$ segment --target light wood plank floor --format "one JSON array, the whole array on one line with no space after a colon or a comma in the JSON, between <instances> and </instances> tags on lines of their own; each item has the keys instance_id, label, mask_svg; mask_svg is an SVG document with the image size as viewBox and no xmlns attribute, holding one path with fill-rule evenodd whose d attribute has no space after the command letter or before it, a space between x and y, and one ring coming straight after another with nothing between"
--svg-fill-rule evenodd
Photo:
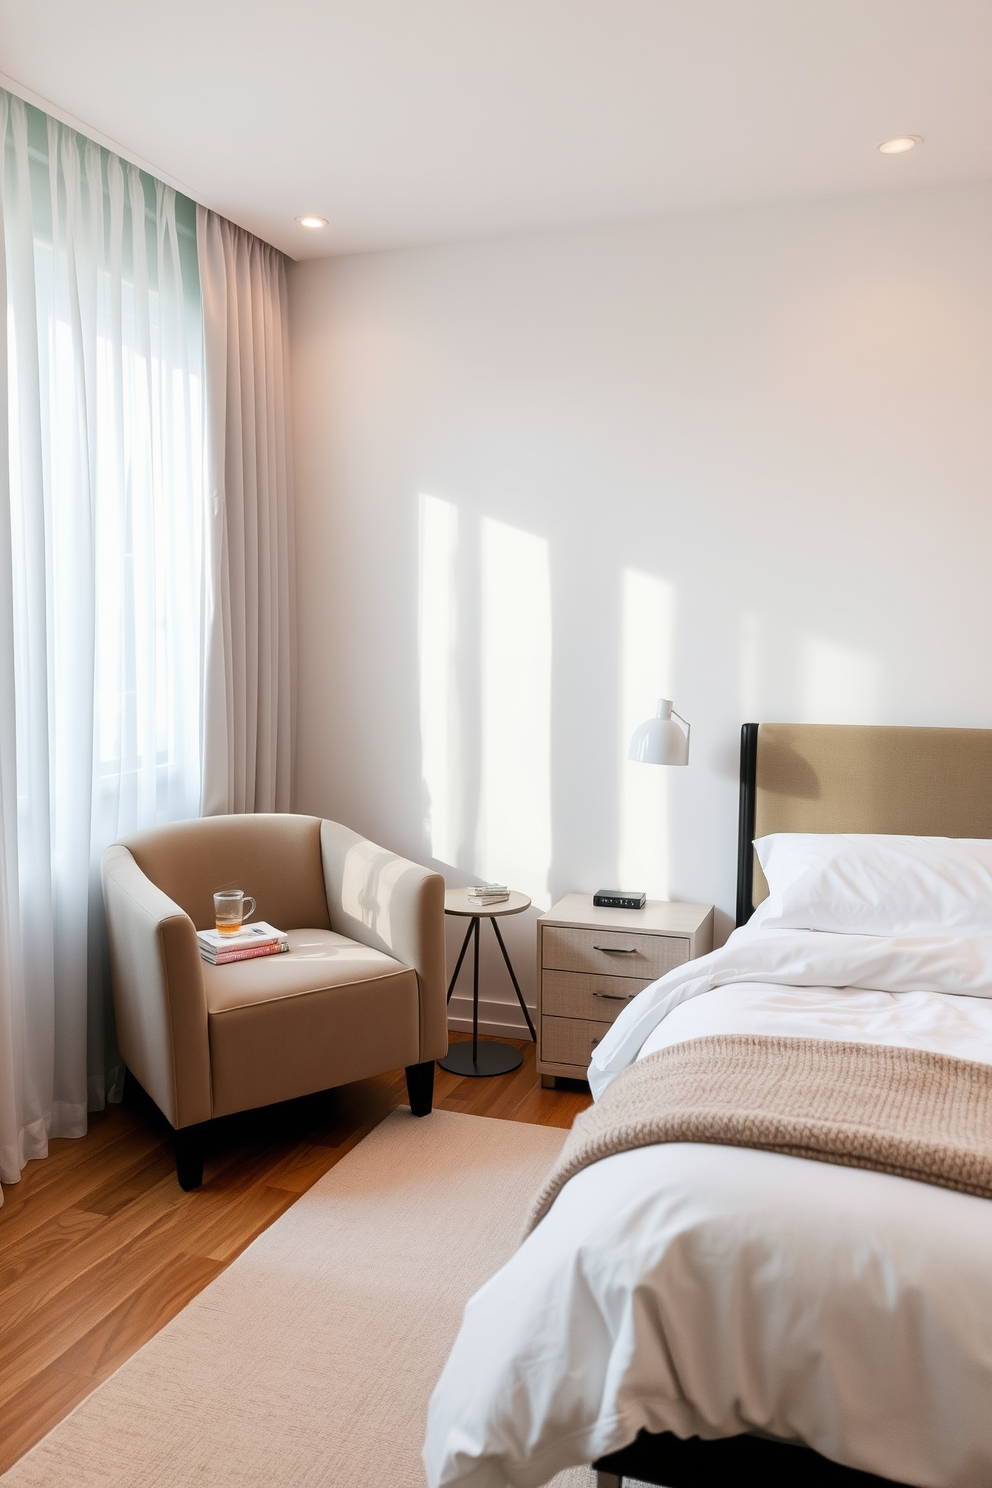
<instances>
[{"instance_id":1,"label":"light wood plank floor","mask_svg":"<svg viewBox=\"0 0 992 1488\"><path fill-rule=\"evenodd\" d=\"M19 1183L5 1188L0 1223L0 1472L4 1471L173 1316L395 1106L407 1100L402 1072L276 1107L218 1121L211 1135L202 1189L185 1195L176 1183L168 1124L139 1088L129 1080L124 1103L92 1117L86 1138L52 1141L49 1159L28 1164ZM436 1071L435 1103L443 1109L565 1128L591 1102L585 1087L544 1091L536 1074L533 1044L520 1042L524 1065L509 1075L475 1081Z\"/></svg>"}]
</instances>

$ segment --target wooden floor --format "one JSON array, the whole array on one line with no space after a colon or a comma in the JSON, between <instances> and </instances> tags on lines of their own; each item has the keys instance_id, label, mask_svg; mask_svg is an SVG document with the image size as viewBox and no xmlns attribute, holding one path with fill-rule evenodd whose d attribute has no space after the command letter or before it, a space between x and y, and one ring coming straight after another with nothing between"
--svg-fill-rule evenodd
<instances>
[{"instance_id":1,"label":"wooden floor","mask_svg":"<svg viewBox=\"0 0 992 1488\"><path fill-rule=\"evenodd\" d=\"M214 1123L201 1189L186 1195L176 1184L168 1123L130 1080L123 1103L93 1117L85 1139L52 1141L49 1159L28 1164L18 1184L4 1187L0 1216L0 1473L18 1458L160 1328L407 1095L402 1073ZM591 1099L584 1087L544 1091L535 1070L533 1044L520 1042L524 1065L509 1075L480 1080L460 1078L437 1069L434 1103L446 1110L566 1128Z\"/></svg>"}]
</instances>

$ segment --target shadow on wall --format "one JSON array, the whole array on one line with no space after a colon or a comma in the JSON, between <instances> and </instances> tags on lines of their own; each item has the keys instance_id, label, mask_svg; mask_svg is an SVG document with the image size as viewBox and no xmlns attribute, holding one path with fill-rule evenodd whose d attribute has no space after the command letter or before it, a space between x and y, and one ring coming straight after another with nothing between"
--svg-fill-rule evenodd
<instances>
[{"instance_id":1,"label":"shadow on wall","mask_svg":"<svg viewBox=\"0 0 992 1488\"><path fill-rule=\"evenodd\" d=\"M527 893L541 911L576 885L551 882L555 853L552 780L553 752L559 766L576 743L566 732L554 738L552 722L553 624L549 539L424 493L419 499L419 659L423 834L435 861L470 879L495 879ZM611 714L605 733L613 739L612 780L601 770L589 793L613 792L613 855L602 863L601 879L643 889L653 898L668 898L672 883L672 771L628 760L627 745L637 724L654 713L658 697L680 695L677 590L672 580L628 565L616 573L618 603L617 654L612 675L591 677L577 714ZM782 674L791 675L800 722L880 722L880 674L875 657L809 634L772 637L759 617L747 611L738 617L738 687L741 720L766 718L763 699L780 693ZM736 774L735 739L720 754L719 775Z\"/></svg>"},{"instance_id":2,"label":"shadow on wall","mask_svg":"<svg viewBox=\"0 0 992 1488\"><path fill-rule=\"evenodd\" d=\"M552 599L548 540L486 516L471 521L471 531L460 531L460 514L454 504L430 495L420 495L419 644L423 828L433 859L469 875L505 882L529 895L544 910L561 891L549 881L553 859L552 790ZM598 694L597 706L613 713L616 744L615 860L603 865L604 878L637 884L655 898L669 893L668 783L665 772L626 759L629 736L673 685L675 590L668 580L629 568L621 574L621 645L616 674Z\"/></svg>"},{"instance_id":3,"label":"shadow on wall","mask_svg":"<svg viewBox=\"0 0 992 1488\"><path fill-rule=\"evenodd\" d=\"M420 497L419 635L423 826L434 859L478 877L503 881L528 894L540 908L550 907L549 874L552 852L551 803L551 598L547 540L484 516L476 527L476 550L467 562L456 507L433 496Z\"/></svg>"}]
</instances>

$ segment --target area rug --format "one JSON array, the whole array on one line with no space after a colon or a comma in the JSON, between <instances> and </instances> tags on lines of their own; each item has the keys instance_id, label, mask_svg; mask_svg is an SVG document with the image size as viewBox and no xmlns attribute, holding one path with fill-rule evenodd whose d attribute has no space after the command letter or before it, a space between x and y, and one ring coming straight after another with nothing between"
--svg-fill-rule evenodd
<instances>
[{"instance_id":1,"label":"area rug","mask_svg":"<svg viewBox=\"0 0 992 1488\"><path fill-rule=\"evenodd\" d=\"M425 1488L420 1456L428 1399L454 1337L467 1299L513 1252L529 1202L563 1143L561 1130L445 1112L418 1121L404 1108L394 1112L269 1228L173 1320L2 1477L3 1488L263 1488ZM587 1488L594 1475L581 1469L556 1478L556 1488Z\"/></svg>"}]
</instances>

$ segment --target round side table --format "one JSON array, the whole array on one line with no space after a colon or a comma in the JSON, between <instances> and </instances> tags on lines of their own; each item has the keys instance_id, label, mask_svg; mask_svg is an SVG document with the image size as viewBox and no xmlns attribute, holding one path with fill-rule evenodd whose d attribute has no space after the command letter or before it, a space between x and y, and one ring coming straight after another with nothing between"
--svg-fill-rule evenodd
<instances>
[{"instance_id":1,"label":"round side table","mask_svg":"<svg viewBox=\"0 0 992 1488\"><path fill-rule=\"evenodd\" d=\"M445 890L445 914L468 918L470 922L446 995L449 1003L470 942L474 938L473 1035L471 1043L460 1042L450 1046L447 1055L438 1062L441 1068L463 1076L482 1077L510 1072L522 1063L522 1053L510 1045L489 1040L480 1044L478 1034L479 1008L479 944L481 919L488 919L492 926L532 1039L536 1042L535 1031L497 923L498 918L523 912L531 905L531 898L513 890L508 899L488 905L473 904L469 900L468 889L462 888Z\"/></svg>"}]
</instances>

